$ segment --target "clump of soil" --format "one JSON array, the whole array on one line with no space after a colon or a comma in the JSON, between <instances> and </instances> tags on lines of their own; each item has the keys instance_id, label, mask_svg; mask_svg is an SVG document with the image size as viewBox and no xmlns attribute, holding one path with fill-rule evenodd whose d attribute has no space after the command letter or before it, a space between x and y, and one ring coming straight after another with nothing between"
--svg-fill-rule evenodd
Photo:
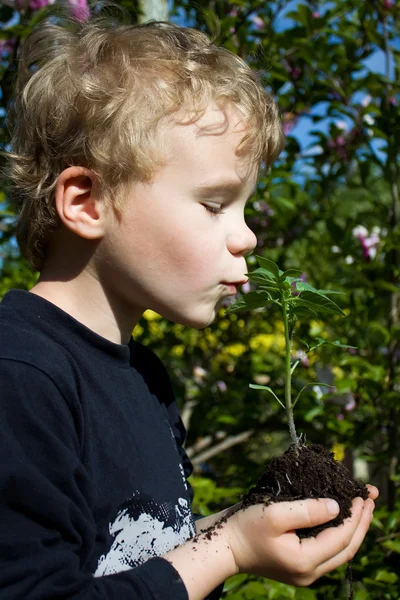
<instances>
[{"instance_id":1,"label":"clump of soil","mask_svg":"<svg viewBox=\"0 0 400 600\"><path fill-rule=\"evenodd\" d=\"M240 505L236 506L229 511L215 524L202 532L209 540L216 535L224 522L235 512L257 504L263 504L267 506L272 503L315 498L327 498L336 500L341 508L337 517L321 525L296 530L296 534L300 539L314 537L320 532L330 527L338 526L351 516L351 510L352 500L357 497L362 497L365 501L369 495L368 489L362 481L354 480L346 467L334 459L334 453L319 444L306 445L302 443L297 449L293 443L283 454L271 460L256 485L244 496ZM348 565L347 576L350 586L349 593L349 600L354 599L352 570L350 561ZM201 534L198 534L192 541L196 543Z\"/></svg>"},{"instance_id":2,"label":"clump of soil","mask_svg":"<svg viewBox=\"0 0 400 600\"><path fill-rule=\"evenodd\" d=\"M347 518L351 516L351 508L352 500L358 496L367 499L369 494L368 489L362 482L352 479L349 470L334 458L334 453L319 444L301 445L298 449L292 444L285 453L271 460L262 476L254 487L250 489L243 499L242 508L261 503L266 505L278 502L314 498L331 498L337 501L340 507L340 512L336 518L321 525L295 531L299 538L305 538L315 536L326 528L340 525Z\"/></svg>"}]
</instances>

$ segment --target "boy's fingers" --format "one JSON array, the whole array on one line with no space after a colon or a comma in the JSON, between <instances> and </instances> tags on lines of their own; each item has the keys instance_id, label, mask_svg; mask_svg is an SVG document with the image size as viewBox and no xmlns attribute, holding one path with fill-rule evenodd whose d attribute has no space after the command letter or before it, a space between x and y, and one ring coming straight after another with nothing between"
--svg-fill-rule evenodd
<instances>
[{"instance_id":1,"label":"boy's fingers","mask_svg":"<svg viewBox=\"0 0 400 600\"><path fill-rule=\"evenodd\" d=\"M368 488L369 492L369 498L373 499L371 500L375 500L378 498L379 494L379 490L375 486L368 484L365 486Z\"/></svg>"},{"instance_id":2,"label":"boy's fingers","mask_svg":"<svg viewBox=\"0 0 400 600\"><path fill-rule=\"evenodd\" d=\"M292 530L310 527L325 523L336 517L339 512L339 506L335 500L325 499L311 499L277 503L268 506L268 515L275 533L279 535Z\"/></svg>"},{"instance_id":3,"label":"boy's fingers","mask_svg":"<svg viewBox=\"0 0 400 600\"><path fill-rule=\"evenodd\" d=\"M352 510L352 516L344 522L344 524L334 528L327 529L321 532L315 537L303 539L301 542L301 552L305 560L306 564L312 564L319 571L323 565L346 550L351 543L358 526L359 526L363 511L364 502L361 498L357 498L353 501Z\"/></svg>"},{"instance_id":4,"label":"boy's fingers","mask_svg":"<svg viewBox=\"0 0 400 600\"><path fill-rule=\"evenodd\" d=\"M374 505L373 500L367 499L364 504L364 508L362 511L361 517L352 537L350 543L334 556L332 556L317 568L318 576L319 577L337 568L352 559L360 547L368 530L372 517ZM328 533L328 531L320 533L321 538L324 533Z\"/></svg>"}]
</instances>

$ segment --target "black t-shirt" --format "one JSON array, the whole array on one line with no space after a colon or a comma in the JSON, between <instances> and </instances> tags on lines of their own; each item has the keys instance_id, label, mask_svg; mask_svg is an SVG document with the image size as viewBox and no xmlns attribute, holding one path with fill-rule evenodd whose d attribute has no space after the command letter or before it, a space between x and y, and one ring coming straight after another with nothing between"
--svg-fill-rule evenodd
<instances>
[{"instance_id":1,"label":"black t-shirt","mask_svg":"<svg viewBox=\"0 0 400 600\"><path fill-rule=\"evenodd\" d=\"M194 535L195 529L190 506L191 494L186 480L191 471L190 463L182 447L185 433L168 376L159 359L149 350L132 340L128 345L115 344L101 337L46 300L28 292L13 290L6 294L0 307L0 600L94 599L143 600L187 600L186 589L176 570L164 559L158 557Z\"/></svg>"}]
</instances>

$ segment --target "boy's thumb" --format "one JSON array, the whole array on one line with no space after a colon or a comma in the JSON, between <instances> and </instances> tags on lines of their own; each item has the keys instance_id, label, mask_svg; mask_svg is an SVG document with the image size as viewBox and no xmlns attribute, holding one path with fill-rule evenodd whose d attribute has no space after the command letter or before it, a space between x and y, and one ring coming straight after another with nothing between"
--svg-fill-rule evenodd
<instances>
[{"instance_id":1,"label":"boy's thumb","mask_svg":"<svg viewBox=\"0 0 400 600\"><path fill-rule=\"evenodd\" d=\"M272 509L271 512L280 512L275 517L270 513L271 519L279 528L279 523L284 524L284 530L289 531L298 529L311 527L325 523L336 517L339 513L340 508L336 500L323 498L324 499L315 499L299 500L291 502L284 502L271 505L268 509Z\"/></svg>"}]
</instances>

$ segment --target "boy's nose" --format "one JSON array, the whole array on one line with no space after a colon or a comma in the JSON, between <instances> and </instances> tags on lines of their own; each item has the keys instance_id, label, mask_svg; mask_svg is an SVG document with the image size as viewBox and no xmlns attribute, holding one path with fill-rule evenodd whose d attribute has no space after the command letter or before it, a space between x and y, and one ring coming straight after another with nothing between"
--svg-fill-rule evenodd
<instances>
[{"instance_id":1,"label":"boy's nose","mask_svg":"<svg viewBox=\"0 0 400 600\"><path fill-rule=\"evenodd\" d=\"M257 244L257 239L253 231L244 223L241 229L231 234L228 243L228 248L231 254L245 256L253 251Z\"/></svg>"}]
</instances>

